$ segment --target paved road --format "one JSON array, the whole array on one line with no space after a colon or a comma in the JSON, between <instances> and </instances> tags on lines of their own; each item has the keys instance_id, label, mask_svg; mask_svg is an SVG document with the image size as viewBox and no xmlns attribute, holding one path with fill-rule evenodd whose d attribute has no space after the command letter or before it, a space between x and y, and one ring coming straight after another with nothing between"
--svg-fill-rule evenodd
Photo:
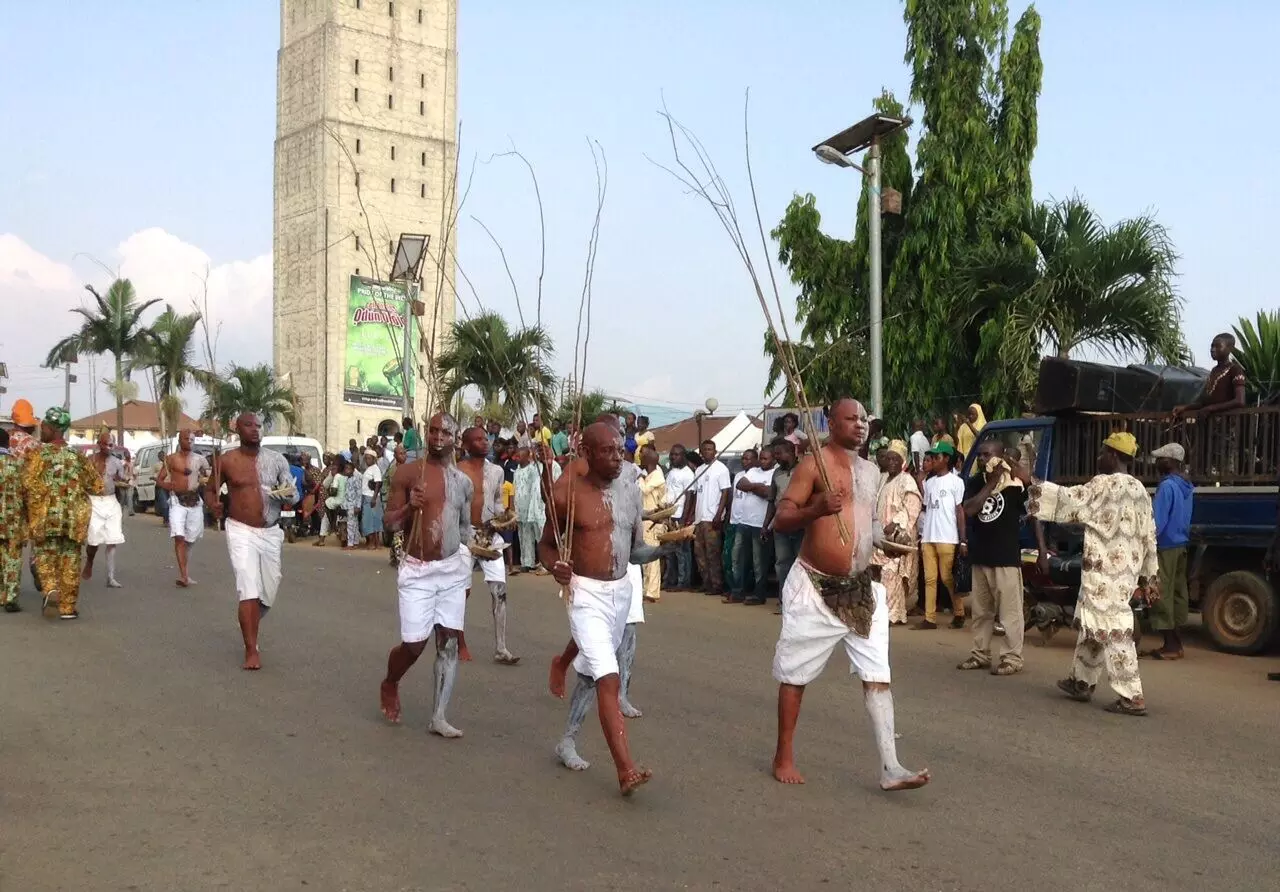
<instances>
[{"instance_id":1,"label":"paved road","mask_svg":"<svg viewBox=\"0 0 1280 892\"><path fill-rule=\"evenodd\" d=\"M23 615L0 615L0 816L0 890L120 889L515 890L721 890L1272 889L1280 864L1276 825L1280 809L1280 685L1264 680L1277 659L1242 659L1196 649L1184 663L1143 666L1152 716L1132 720L1062 700L1051 687L1070 657L1065 635L1046 648L1029 646L1027 671L1009 679L953 670L968 645L964 632L894 632L895 687L903 762L932 768L935 782L919 793L888 796L875 787L877 757L857 688L836 659L808 695L798 734L804 788L785 788L770 779L775 688L768 674L777 621L767 610L724 606L698 595L668 596L642 632L633 697L647 715L630 725L634 750L656 778L632 800L620 800L600 732L589 724L581 751L597 764L583 775L558 769L551 754L565 710L545 693L546 662L566 638L566 621L549 580L520 577L511 584L512 646L526 661L513 669L488 663L491 623L482 589L469 605L469 639L478 661L464 666L451 715L466 739L448 742L425 733L430 706L430 663L417 666L403 684L404 724L390 728L377 711L377 683L397 630L394 578L381 559L300 545L286 548L284 589L264 629L264 671L244 674L223 542L209 534L193 559L194 591L174 589L171 555L154 517L129 521L117 592L89 584L78 624L40 618L28 593Z\"/></svg>"}]
</instances>

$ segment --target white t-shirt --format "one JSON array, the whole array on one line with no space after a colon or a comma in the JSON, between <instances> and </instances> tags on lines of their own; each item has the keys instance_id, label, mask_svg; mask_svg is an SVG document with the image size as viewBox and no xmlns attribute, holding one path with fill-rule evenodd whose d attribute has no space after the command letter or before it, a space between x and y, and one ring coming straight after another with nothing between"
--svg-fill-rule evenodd
<instances>
[{"instance_id":1,"label":"white t-shirt","mask_svg":"<svg viewBox=\"0 0 1280 892\"><path fill-rule=\"evenodd\" d=\"M924 509L921 526L921 542L935 544L958 544L959 537L955 510L964 500L964 484L959 477L949 473L927 478L924 485Z\"/></svg>"},{"instance_id":2,"label":"white t-shirt","mask_svg":"<svg viewBox=\"0 0 1280 892\"><path fill-rule=\"evenodd\" d=\"M910 435L909 446L909 451L915 458L916 463L919 464L922 456L930 450L931 446L929 438L923 431L915 431Z\"/></svg>"},{"instance_id":3,"label":"white t-shirt","mask_svg":"<svg viewBox=\"0 0 1280 892\"><path fill-rule=\"evenodd\" d=\"M687 465L679 468L671 467L665 475L666 491L665 497L667 504L677 505L674 517L678 520L683 518L685 507L685 502L688 495L685 491L694 477L694 470Z\"/></svg>"},{"instance_id":4,"label":"white t-shirt","mask_svg":"<svg viewBox=\"0 0 1280 892\"><path fill-rule=\"evenodd\" d=\"M768 505L768 499L754 494L737 489L738 482L744 478L750 483L768 485L771 481L774 473L773 468L767 471L756 467L735 475L730 523L754 527L763 527Z\"/></svg>"},{"instance_id":5,"label":"white t-shirt","mask_svg":"<svg viewBox=\"0 0 1280 892\"><path fill-rule=\"evenodd\" d=\"M731 479L727 467L717 459L702 469L695 485L696 495L694 522L697 523L714 521L723 492L731 488Z\"/></svg>"},{"instance_id":6,"label":"white t-shirt","mask_svg":"<svg viewBox=\"0 0 1280 892\"><path fill-rule=\"evenodd\" d=\"M383 471L375 464L365 469L362 473L362 495L367 498L372 498L374 494L372 486L375 483L380 483L383 478Z\"/></svg>"}]
</instances>

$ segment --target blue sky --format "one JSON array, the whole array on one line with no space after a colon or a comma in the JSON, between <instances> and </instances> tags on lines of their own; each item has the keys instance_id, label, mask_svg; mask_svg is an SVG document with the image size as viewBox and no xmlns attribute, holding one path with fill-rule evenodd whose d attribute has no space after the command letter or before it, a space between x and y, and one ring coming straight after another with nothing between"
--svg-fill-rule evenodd
<instances>
[{"instance_id":1,"label":"blue sky","mask_svg":"<svg viewBox=\"0 0 1280 892\"><path fill-rule=\"evenodd\" d=\"M608 152L609 184L595 277L595 317L587 382L645 403L690 410L712 395L725 407L760 406L766 366L759 354L763 322L742 267L710 212L643 157L670 157L657 109L662 101L706 142L740 201L747 201L741 142L742 92L751 87L753 157L766 227L776 220L794 192L815 192L828 233L850 228L858 179L814 160L808 147L865 114L882 86L908 96L900 3L776 4L753 0L626 3L462 1L460 16L460 108L463 162L517 145L539 171L549 230L544 318L558 344L560 369L567 373L595 190L588 136ZM272 152L279 13L272 0L221 0L215 3L45 1L38 4L4 0L0 52L14 78L0 100L8 137L0 145L0 301L8 321L0 331L0 359L10 363L10 392L44 405L60 398L60 380L34 366L70 324L77 285L108 278L85 254L134 277L144 294L184 303L201 287L193 272L208 266L215 311L226 319L218 359L269 360ZM1272 37L1280 31L1280 8L1241 0L1205 12L1201 3L1057 1L1039 3L1045 71L1034 178L1041 199L1080 193L1109 221L1148 211L1169 227L1179 250L1186 334L1201 359L1214 332L1277 302L1269 268L1271 209L1280 204L1273 158L1280 127L1270 113L1278 87ZM539 252L536 211L522 166L503 160L479 165L459 234L462 262L488 306L516 318L515 304L495 252L470 215L483 219L503 242L530 305ZM87 389L79 388L73 411L87 410Z\"/></svg>"}]
</instances>

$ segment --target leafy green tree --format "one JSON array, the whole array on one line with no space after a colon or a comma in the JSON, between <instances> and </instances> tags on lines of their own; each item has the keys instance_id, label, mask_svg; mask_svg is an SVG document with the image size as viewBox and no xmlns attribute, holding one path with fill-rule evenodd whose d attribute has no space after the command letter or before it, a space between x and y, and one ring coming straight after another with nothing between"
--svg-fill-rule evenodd
<instances>
[{"instance_id":1,"label":"leafy green tree","mask_svg":"<svg viewBox=\"0 0 1280 892\"><path fill-rule=\"evenodd\" d=\"M123 443L124 425L124 386L129 359L144 348L148 335L140 317L159 300L139 301L129 279L116 279L103 296L90 285L84 286L94 299L95 306L73 308L72 312L82 317L81 329L59 341L49 352L45 364L50 367L72 362L80 355L111 355L114 361L114 392L117 414L117 436Z\"/></svg>"},{"instance_id":2,"label":"leafy green tree","mask_svg":"<svg viewBox=\"0 0 1280 892\"><path fill-rule=\"evenodd\" d=\"M199 384L207 389L216 384L214 375L196 365L196 330L202 317L199 312L184 314L176 312L171 305L166 305L165 310L154 320L138 353L130 362L130 371L141 369L152 375L158 406L162 440L169 437L177 430L184 406L180 392L192 384Z\"/></svg>"},{"instance_id":3,"label":"leafy green tree","mask_svg":"<svg viewBox=\"0 0 1280 892\"><path fill-rule=\"evenodd\" d=\"M1280 399L1280 310L1258 311L1255 321L1242 317L1234 328L1237 344L1234 353L1236 359L1245 370L1248 390L1259 404L1273 403Z\"/></svg>"},{"instance_id":4,"label":"leafy green tree","mask_svg":"<svg viewBox=\"0 0 1280 892\"><path fill-rule=\"evenodd\" d=\"M585 426L593 422L601 414L607 413L620 415L630 410L625 406L602 390L596 389L582 394L581 411L582 426ZM550 416L564 424L574 421L578 416L579 411L577 397L566 395Z\"/></svg>"},{"instance_id":5,"label":"leafy green tree","mask_svg":"<svg viewBox=\"0 0 1280 892\"><path fill-rule=\"evenodd\" d=\"M952 277L952 304L965 308L964 326L978 333L977 365L983 369L982 402L1000 415L1022 411L1032 402L1041 354L1047 352L1064 359L1085 345L1116 357L1134 353L1172 363L1189 361L1189 352L1181 336L1180 303L1172 286L1177 256L1165 229L1150 217L1139 217L1107 227L1082 199L1072 198L1061 202L1033 205L1023 213L1014 238L978 244L956 262Z\"/></svg>"},{"instance_id":6,"label":"leafy green tree","mask_svg":"<svg viewBox=\"0 0 1280 892\"><path fill-rule=\"evenodd\" d=\"M550 395L557 381L549 363L553 350L551 338L543 328L534 326L511 330L503 317L497 313L487 312L473 318L453 323L446 348L438 355L436 365L442 381L444 401L449 402L467 387L476 387L484 404L501 402L512 417L523 417L531 407L551 404Z\"/></svg>"},{"instance_id":7,"label":"leafy green tree","mask_svg":"<svg viewBox=\"0 0 1280 892\"><path fill-rule=\"evenodd\" d=\"M229 430L237 417L247 411L262 416L264 425L269 426L278 419L284 421L292 430L298 419L298 397L292 389L281 384L271 366L263 363L251 367L233 366L208 387L203 417L217 422L223 430Z\"/></svg>"}]
</instances>

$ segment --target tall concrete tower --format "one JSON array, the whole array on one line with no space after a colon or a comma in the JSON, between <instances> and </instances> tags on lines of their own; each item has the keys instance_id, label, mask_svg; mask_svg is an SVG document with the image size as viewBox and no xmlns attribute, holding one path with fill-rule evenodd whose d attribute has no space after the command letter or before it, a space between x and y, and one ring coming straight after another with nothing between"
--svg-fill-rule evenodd
<instances>
[{"instance_id":1,"label":"tall concrete tower","mask_svg":"<svg viewBox=\"0 0 1280 892\"><path fill-rule=\"evenodd\" d=\"M456 0L281 0L281 46L278 56L277 123L274 182L274 365L301 398L300 431L333 447L344 447L350 437L364 438L400 422L402 382L395 360L401 353L403 306L383 299L397 295L377 284L390 276L395 247L400 233L427 234L431 239L422 273L421 299L427 304L411 346L415 368L426 356L421 336L435 334L437 343L454 319L453 287L437 289L439 258L451 283L454 263L439 256L455 195L457 83ZM427 389L420 378L414 390L415 418L428 408Z\"/></svg>"}]
</instances>

